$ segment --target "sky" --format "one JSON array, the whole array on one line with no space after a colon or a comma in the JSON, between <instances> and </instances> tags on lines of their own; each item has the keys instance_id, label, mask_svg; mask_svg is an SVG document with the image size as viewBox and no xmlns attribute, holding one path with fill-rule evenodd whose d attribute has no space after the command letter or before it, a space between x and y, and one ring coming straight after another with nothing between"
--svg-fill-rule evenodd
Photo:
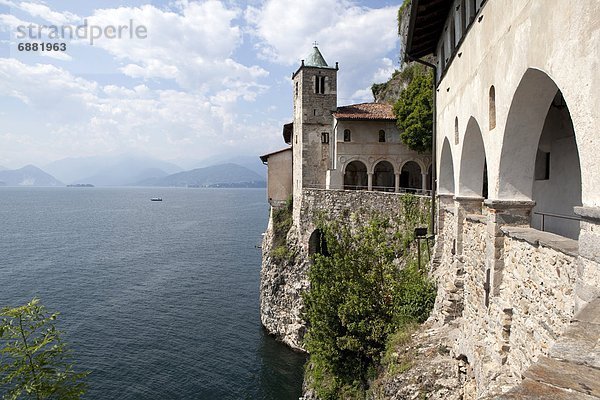
<instances>
[{"instance_id":1,"label":"sky","mask_svg":"<svg viewBox=\"0 0 600 400\"><path fill-rule=\"evenodd\" d=\"M329 65L339 62L338 83L338 105L373 101L370 88L373 83L386 81L399 66L399 43L396 18L401 1L303 0L192 1L188 0L143 1L89 0L0 0L0 166L15 168L28 164L42 165L61 158L134 153L172 161L199 160L220 155L259 155L285 147L281 135L282 125L292 119L292 94L291 75L311 52L315 41ZM20 51L17 46L35 42L64 44L66 51Z\"/></svg>"}]
</instances>

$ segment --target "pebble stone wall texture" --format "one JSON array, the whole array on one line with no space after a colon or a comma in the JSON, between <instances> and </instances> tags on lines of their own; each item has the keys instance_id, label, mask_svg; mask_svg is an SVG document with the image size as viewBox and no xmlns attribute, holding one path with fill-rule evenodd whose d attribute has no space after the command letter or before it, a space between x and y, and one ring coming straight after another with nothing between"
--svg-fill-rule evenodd
<instances>
[{"instance_id":1,"label":"pebble stone wall texture","mask_svg":"<svg viewBox=\"0 0 600 400\"><path fill-rule=\"evenodd\" d=\"M438 296L432 318L439 326L451 322L459 327L454 335L452 354L458 360L467 360L477 386L477 398L492 398L520 383L524 372L541 357L546 357L552 347L570 325L577 311L586 304L585 296L592 300L600 283L600 265L596 260L579 256L579 242L553 234L536 230L524 225L520 217L510 218L498 216L493 208L483 207L479 214L465 212L474 210L457 199L454 205L447 199L440 198L438 237L434 254L433 273L438 283ZM598 225L582 222L582 229L597 235ZM498 220L514 222L500 224Z\"/></svg>"}]
</instances>

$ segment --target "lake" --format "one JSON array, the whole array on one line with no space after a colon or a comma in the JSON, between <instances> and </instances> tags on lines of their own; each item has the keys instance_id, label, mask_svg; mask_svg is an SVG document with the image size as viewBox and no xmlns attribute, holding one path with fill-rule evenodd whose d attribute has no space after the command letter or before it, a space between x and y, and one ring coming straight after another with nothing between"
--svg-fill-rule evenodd
<instances>
[{"instance_id":1,"label":"lake","mask_svg":"<svg viewBox=\"0 0 600 400\"><path fill-rule=\"evenodd\" d=\"M22 305L36 295L50 311L60 311L58 325L74 353L77 369L91 371L86 399L296 399L300 396L304 356L293 352L267 335L261 327L259 314L260 242L268 220L268 206L264 189L103 188L0 188L0 306ZM150 197L163 197L163 202L151 202Z\"/></svg>"}]
</instances>

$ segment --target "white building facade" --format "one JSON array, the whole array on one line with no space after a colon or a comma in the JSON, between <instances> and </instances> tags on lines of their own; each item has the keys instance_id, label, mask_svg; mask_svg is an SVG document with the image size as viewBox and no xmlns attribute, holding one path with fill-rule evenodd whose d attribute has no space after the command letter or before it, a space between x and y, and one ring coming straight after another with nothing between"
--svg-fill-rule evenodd
<instances>
[{"instance_id":1,"label":"white building facade","mask_svg":"<svg viewBox=\"0 0 600 400\"><path fill-rule=\"evenodd\" d=\"M471 360L480 395L503 384L517 382L525 369L544 355L565 330L576 313L600 295L600 46L600 2L592 0L574 2L559 0L413 0L406 51L409 59L420 59L433 54L436 61L436 187L438 195L437 240L439 286L439 301L447 300L454 305L453 318L463 318L463 338L457 342L455 351Z\"/></svg>"}]
</instances>

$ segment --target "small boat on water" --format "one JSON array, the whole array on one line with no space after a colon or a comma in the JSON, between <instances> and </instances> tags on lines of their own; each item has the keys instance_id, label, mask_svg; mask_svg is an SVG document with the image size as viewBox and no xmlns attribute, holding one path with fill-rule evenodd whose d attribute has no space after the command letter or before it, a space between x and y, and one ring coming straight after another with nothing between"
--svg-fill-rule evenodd
<instances>
[{"instance_id":1,"label":"small boat on water","mask_svg":"<svg viewBox=\"0 0 600 400\"><path fill-rule=\"evenodd\" d=\"M162 198L160 197L154 197L149 200L153 201L162 201Z\"/></svg>"}]
</instances>

